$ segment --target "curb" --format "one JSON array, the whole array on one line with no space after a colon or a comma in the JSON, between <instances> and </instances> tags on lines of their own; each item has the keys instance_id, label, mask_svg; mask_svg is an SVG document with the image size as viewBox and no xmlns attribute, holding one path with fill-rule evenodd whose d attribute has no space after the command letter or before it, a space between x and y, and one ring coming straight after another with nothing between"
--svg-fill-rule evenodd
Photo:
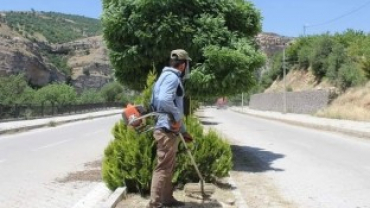
<instances>
[{"instance_id":1,"label":"curb","mask_svg":"<svg viewBox=\"0 0 370 208\"><path fill-rule=\"evenodd\" d=\"M2 130L0 130L0 135L11 134L12 134L29 131L35 129L46 127L51 127L50 124L52 121L57 127L57 125L61 125L74 122L92 119L99 118L107 117L115 115L120 113L109 113L109 114L94 116L89 116L81 118L74 119L62 121L55 121L51 120L45 123L36 125L25 126L14 128Z\"/></svg>"},{"instance_id":2,"label":"curb","mask_svg":"<svg viewBox=\"0 0 370 208\"><path fill-rule=\"evenodd\" d=\"M366 139L370 139L370 132L357 131L355 130L341 128L339 127L324 125L309 123L299 121L295 121L287 119L282 119L270 117L271 116L258 115L246 112L242 112L238 110L233 109L231 110L237 113L246 114L254 117L271 120L277 121L297 126L305 127L313 129L333 132L345 134L351 136L353 136L362 138Z\"/></svg>"},{"instance_id":3,"label":"curb","mask_svg":"<svg viewBox=\"0 0 370 208\"><path fill-rule=\"evenodd\" d=\"M118 203L124 198L126 197L127 193L127 188L125 187L121 187L119 188L118 188L111 194L107 200L103 205L102 208L115 208Z\"/></svg>"},{"instance_id":4,"label":"curb","mask_svg":"<svg viewBox=\"0 0 370 208\"><path fill-rule=\"evenodd\" d=\"M75 204L70 208L95 208L99 207L100 208L99 204L107 197L111 194L111 191L106 187L104 183L100 182L102 183L99 183L86 195L82 198Z\"/></svg>"},{"instance_id":5,"label":"curb","mask_svg":"<svg viewBox=\"0 0 370 208\"><path fill-rule=\"evenodd\" d=\"M230 185L235 189L233 190L232 191L232 192L234 196L236 201L235 204L238 208L248 208L248 206L244 199L243 198L239 189L236 184L231 175L228 177L228 181Z\"/></svg>"}]
</instances>

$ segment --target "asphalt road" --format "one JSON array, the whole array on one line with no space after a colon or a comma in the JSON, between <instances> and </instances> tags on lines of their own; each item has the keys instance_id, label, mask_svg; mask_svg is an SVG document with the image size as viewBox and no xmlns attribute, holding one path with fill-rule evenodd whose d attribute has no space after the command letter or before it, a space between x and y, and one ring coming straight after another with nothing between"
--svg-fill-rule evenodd
<instances>
[{"instance_id":1,"label":"asphalt road","mask_svg":"<svg viewBox=\"0 0 370 208\"><path fill-rule=\"evenodd\" d=\"M46 207L50 208L57 207L72 207L76 203L92 189L94 185L93 183L59 183L58 179L65 177L72 172L84 170L87 163L102 159L104 149L112 138L111 133L111 129L115 123L120 119L118 115L109 117L83 121L50 128L45 128L23 133L12 135L0 136L0 208L13 208L22 207L33 208Z\"/></svg>"},{"instance_id":2,"label":"asphalt road","mask_svg":"<svg viewBox=\"0 0 370 208\"><path fill-rule=\"evenodd\" d=\"M237 144L234 148L242 151L246 158L254 158L259 164L257 169L243 168L233 170L239 172L247 172L251 171L255 174L263 174L273 181L280 195L297 207L308 208L370 208L370 141L340 134L293 126L275 121L266 120L226 110L217 110L213 108L204 108L202 120L204 124L216 129ZM249 184L242 179L236 182L242 184ZM242 193L246 196L251 194L242 189ZM248 188L253 191L253 186Z\"/></svg>"}]
</instances>

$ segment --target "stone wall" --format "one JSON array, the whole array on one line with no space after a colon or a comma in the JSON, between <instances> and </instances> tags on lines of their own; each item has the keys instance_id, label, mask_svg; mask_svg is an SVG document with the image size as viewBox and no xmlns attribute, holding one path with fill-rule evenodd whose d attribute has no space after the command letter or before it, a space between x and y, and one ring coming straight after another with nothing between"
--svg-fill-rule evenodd
<instances>
[{"instance_id":1,"label":"stone wall","mask_svg":"<svg viewBox=\"0 0 370 208\"><path fill-rule=\"evenodd\" d=\"M314 113L319 110L327 106L336 96L334 92L328 89L324 89L322 90L309 91L297 92L287 92L287 112L290 113L309 114ZM250 100L249 107L252 109L267 111L272 111L283 112L283 104L284 106L283 97L284 93L264 93L252 95Z\"/></svg>"}]
</instances>

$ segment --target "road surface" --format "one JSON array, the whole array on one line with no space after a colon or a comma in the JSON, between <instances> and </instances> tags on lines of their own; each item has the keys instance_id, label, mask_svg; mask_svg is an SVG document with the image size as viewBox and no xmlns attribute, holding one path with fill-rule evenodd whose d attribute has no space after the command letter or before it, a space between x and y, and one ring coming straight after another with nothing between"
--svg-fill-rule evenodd
<instances>
[{"instance_id":1,"label":"road surface","mask_svg":"<svg viewBox=\"0 0 370 208\"><path fill-rule=\"evenodd\" d=\"M120 118L118 115L109 117L72 123L56 127L39 129L29 132L11 135L0 136L0 208L38 208L42 207L55 208L61 208L72 207L82 198L93 189L96 183L86 182L63 183L57 182L64 178L70 173L87 169L85 164L101 160L103 155L104 149L112 138L110 131L113 126Z\"/></svg>"},{"instance_id":2,"label":"road surface","mask_svg":"<svg viewBox=\"0 0 370 208\"><path fill-rule=\"evenodd\" d=\"M233 145L233 149L237 154L236 165L233 172L233 176L237 177L236 182L240 187L245 199L249 202L250 207L289 207L312 208L370 208L370 141L340 134L299 127L273 121L257 118L227 110L217 110L213 108L205 108L201 112L203 123L209 127L214 128L229 138ZM266 201L261 203L258 201Z\"/></svg>"}]
</instances>

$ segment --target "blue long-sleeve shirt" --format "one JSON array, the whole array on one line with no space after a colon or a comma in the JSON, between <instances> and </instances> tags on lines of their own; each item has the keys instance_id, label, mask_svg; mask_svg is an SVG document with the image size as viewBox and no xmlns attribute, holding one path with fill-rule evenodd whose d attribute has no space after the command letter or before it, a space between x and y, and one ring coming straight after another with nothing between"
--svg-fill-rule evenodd
<instances>
[{"instance_id":1,"label":"blue long-sleeve shirt","mask_svg":"<svg viewBox=\"0 0 370 208\"><path fill-rule=\"evenodd\" d=\"M162 72L160 76L154 86L153 91L152 103L155 108L155 111L159 112L163 112L171 114L176 122L181 122L181 127L180 132L184 133L186 130L185 126L182 121L183 115L184 103L183 99L185 93L183 85L180 79L181 72L173 68L169 67L165 67ZM156 129L161 128L171 129L170 121L170 117L165 114L161 114L158 118L156 125Z\"/></svg>"}]
</instances>

